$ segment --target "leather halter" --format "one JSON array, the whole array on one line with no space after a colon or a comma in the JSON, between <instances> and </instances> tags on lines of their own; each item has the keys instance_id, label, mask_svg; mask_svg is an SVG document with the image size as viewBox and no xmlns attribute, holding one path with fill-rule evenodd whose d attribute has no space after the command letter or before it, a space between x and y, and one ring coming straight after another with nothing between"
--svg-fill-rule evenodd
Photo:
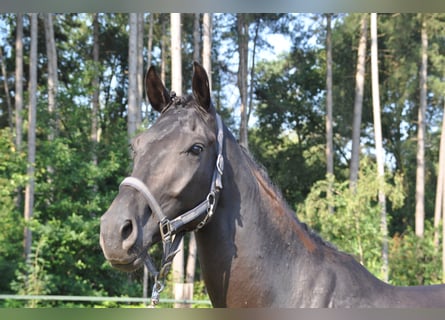
<instances>
[{"instance_id":1,"label":"leather halter","mask_svg":"<svg viewBox=\"0 0 445 320\"><path fill-rule=\"evenodd\" d=\"M146 267L155 279L152 295L152 303L157 304L159 300L159 295L163 288L163 280L169 272L172 261L174 257L179 250L178 247L186 231L196 231L202 228L208 223L215 211L219 198L220 192L223 188L222 182L222 178L224 167L223 144L224 140L223 126L221 117L216 113L217 135L217 154L214 172L209 192L205 200L192 209L171 220L164 214L159 204L151 192L147 185L136 177L127 177L121 183L119 188L125 186L130 187L140 192L148 204L153 214L155 214L159 220L159 225L163 246L163 254L160 271L157 271L151 257L148 253L145 262ZM197 226L192 230L191 225Z\"/></svg>"}]
</instances>

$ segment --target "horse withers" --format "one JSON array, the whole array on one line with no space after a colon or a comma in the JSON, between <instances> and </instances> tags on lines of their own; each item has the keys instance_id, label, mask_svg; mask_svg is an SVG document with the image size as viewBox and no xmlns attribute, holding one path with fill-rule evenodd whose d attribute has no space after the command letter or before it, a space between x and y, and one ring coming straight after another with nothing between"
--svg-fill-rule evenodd
<instances>
[{"instance_id":1,"label":"horse withers","mask_svg":"<svg viewBox=\"0 0 445 320\"><path fill-rule=\"evenodd\" d=\"M117 196L101 219L100 242L106 259L116 268L130 272L146 265L156 277L165 277L180 240L185 232L195 232L202 273L213 306L220 307L445 307L445 285L405 287L390 286L375 277L349 255L339 251L308 229L289 208L264 171L238 143L217 114L211 102L208 78L203 67L195 62L192 83L193 94L182 98L168 92L152 66L146 76L146 91L152 107L161 114L150 128L133 139L134 163L132 174L122 182ZM147 251L156 242L163 242L163 256L159 272Z\"/></svg>"}]
</instances>

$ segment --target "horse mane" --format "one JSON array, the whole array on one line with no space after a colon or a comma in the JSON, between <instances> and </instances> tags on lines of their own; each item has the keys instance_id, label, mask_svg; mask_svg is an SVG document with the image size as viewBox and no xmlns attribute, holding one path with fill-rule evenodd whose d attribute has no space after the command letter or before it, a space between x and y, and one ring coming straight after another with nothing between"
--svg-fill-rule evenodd
<instances>
[{"instance_id":1,"label":"horse mane","mask_svg":"<svg viewBox=\"0 0 445 320\"><path fill-rule=\"evenodd\" d=\"M251 168L255 171L258 172L267 184L267 187L273 192L275 197L284 207L290 211L294 211L290 209L290 208L281 191L275 183L273 183L271 178L270 178L266 169L262 164L255 160L254 156L250 152L250 151L240 144L239 145ZM298 220L296 216L294 217Z\"/></svg>"},{"instance_id":2,"label":"horse mane","mask_svg":"<svg viewBox=\"0 0 445 320\"><path fill-rule=\"evenodd\" d=\"M277 200L288 212L292 212L294 214L292 216L295 220L309 236L319 244L326 246L337 251L337 247L333 244L325 240L315 231L311 228L304 222L300 221L295 212L295 211L290 208L281 191L277 185L273 183L267 172L266 168L253 158L255 157L243 146L239 144L243 154L248 161L250 168L254 170L260 174L263 181L267 183L267 187L271 190Z\"/></svg>"}]
</instances>

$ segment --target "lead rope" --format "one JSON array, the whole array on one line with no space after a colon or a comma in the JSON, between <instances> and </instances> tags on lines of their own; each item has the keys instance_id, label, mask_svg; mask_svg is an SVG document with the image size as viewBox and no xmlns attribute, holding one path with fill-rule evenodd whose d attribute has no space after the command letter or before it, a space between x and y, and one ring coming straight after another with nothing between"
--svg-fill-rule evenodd
<instances>
[{"instance_id":1,"label":"lead rope","mask_svg":"<svg viewBox=\"0 0 445 320\"><path fill-rule=\"evenodd\" d=\"M161 280L158 279L159 273L156 269L149 255L147 257L144 262L146 267L152 275L154 279L154 284L152 290L151 299L151 303L148 308L153 308L159 303L160 295L160 294L164 288L164 283L163 279Z\"/></svg>"}]
</instances>

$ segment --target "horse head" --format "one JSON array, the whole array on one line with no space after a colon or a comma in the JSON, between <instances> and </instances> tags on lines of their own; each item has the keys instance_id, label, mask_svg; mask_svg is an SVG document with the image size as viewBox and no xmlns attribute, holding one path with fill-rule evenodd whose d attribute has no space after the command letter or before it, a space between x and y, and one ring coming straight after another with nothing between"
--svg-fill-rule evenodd
<instances>
[{"instance_id":1,"label":"horse head","mask_svg":"<svg viewBox=\"0 0 445 320\"><path fill-rule=\"evenodd\" d=\"M175 243L174 238L178 238L183 232L202 227L209 219L221 188L221 179L223 167L222 154L222 125L211 102L208 77L204 68L195 62L192 84L193 95L179 97L167 90L153 67L149 69L145 78L147 94L152 107L160 113L158 119L149 129L132 139L133 159L133 167L131 175L122 182L118 194L101 219L100 228L100 243L105 257L114 267L124 271L134 271L146 263L153 268L148 252L149 247L162 240L164 247L164 265L174 256Z\"/></svg>"}]
</instances>

